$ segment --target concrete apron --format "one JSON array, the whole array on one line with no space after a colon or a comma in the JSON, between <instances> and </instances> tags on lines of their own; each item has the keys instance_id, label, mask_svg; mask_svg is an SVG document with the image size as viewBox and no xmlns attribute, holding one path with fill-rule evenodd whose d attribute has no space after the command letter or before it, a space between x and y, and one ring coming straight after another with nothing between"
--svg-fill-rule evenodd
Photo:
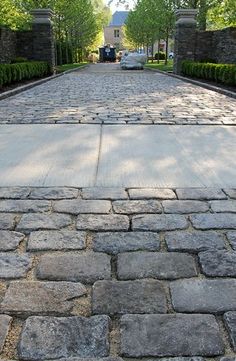
<instances>
[{"instance_id":1,"label":"concrete apron","mask_svg":"<svg viewBox=\"0 0 236 361\"><path fill-rule=\"evenodd\" d=\"M228 126L212 126L136 125L37 125L2 125L0 136L0 186L65 186L88 187L92 186L117 187L236 187L236 171L235 167L236 149L236 128Z\"/></svg>"}]
</instances>

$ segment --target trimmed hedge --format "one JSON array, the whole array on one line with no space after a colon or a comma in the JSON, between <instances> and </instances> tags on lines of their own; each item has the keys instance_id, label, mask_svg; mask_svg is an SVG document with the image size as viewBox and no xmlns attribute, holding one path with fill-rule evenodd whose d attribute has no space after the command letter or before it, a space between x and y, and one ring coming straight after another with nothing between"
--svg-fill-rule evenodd
<instances>
[{"instance_id":1,"label":"trimmed hedge","mask_svg":"<svg viewBox=\"0 0 236 361\"><path fill-rule=\"evenodd\" d=\"M190 61L183 61L181 65L181 70L182 74L191 77L214 81L218 83L222 83L226 85L236 85L236 65L232 64L224 64L206 63L202 63Z\"/></svg>"},{"instance_id":2,"label":"trimmed hedge","mask_svg":"<svg viewBox=\"0 0 236 361\"><path fill-rule=\"evenodd\" d=\"M0 86L7 85L8 85L15 82L19 82L23 80L28 80L34 78L40 78L50 74L50 67L48 63L47 62L39 61L33 61L29 62L26 62L10 64L0 64Z\"/></svg>"},{"instance_id":3,"label":"trimmed hedge","mask_svg":"<svg viewBox=\"0 0 236 361\"><path fill-rule=\"evenodd\" d=\"M160 51L159 54L159 60L165 60L166 56L166 54L164 52ZM158 60L158 53L156 53L155 56L155 60Z\"/></svg>"}]
</instances>

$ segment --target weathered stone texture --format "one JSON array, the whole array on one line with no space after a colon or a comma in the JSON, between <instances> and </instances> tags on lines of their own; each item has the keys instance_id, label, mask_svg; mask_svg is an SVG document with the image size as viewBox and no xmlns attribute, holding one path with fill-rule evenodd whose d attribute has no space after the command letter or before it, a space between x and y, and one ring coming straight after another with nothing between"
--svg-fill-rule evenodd
<instances>
[{"instance_id":1,"label":"weathered stone texture","mask_svg":"<svg viewBox=\"0 0 236 361\"><path fill-rule=\"evenodd\" d=\"M214 231L196 232L190 232L179 231L175 232L165 233L165 240L167 244L168 251L181 251L193 253L197 253L203 251L209 250L224 249L225 247L224 236Z\"/></svg>"},{"instance_id":2,"label":"weathered stone texture","mask_svg":"<svg viewBox=\"0 0 236 361\"><path fill-rule=\"evenodd\" d=\"M135 281L99 281L94 284L93 289L93 312L96 314L110 314L108 315L135 313L166 313L167 311L166 297L164 288L159 281L151 280L137 280Z\"/></svg>"},{"instance_id":3,"label":"weathered stone texture","mask_svg":"<svg viewBox=\"0 0 236 361\"><path fill-rule=\"evenodd\" d=\"M26 199L30 192L30 188L26 187L0 187L0 198L5 199Z\"/></svg>"},{"instance_id":4,"label":"weathered stone texture","mask_svg":"<svg viewBox=\"0 0 236 361\"><path fill-rule=\"evenodd\" d=\"M194 228L199 229L205 230L206 229L232 229L236 228L236 214L228 213L218 213L216 214L199 214L191 216L190 219L192 223Z\"/></svg>"},{"instance_id":5,"label":"weathered stone texture","mask_svg":"<svg viewBox=\"0 0 236 361\"><path fill-rule=\"evenodd\" d=\"M19 351L19 357L24 360L40 360L73 357L101 357L108 356L109 350L109 318L106 316L94 316L90 318L76 317L63 318L49 317L30 317L26 320L21 337L18 349Z\"/></svg>"},{"instance_id":6,"label":"weathered stone texture","mask_svg":"<svg viewBox=\"0 0 236 361\"><path fill-rule=\"evenodd\" d=\"M234 351L236 351L236 312L227 312L224 316L225 323L229 333L230 338Z\"/></svg>"},{"instance_id":7,"label":"weathered stone texture","mask_svg":"<svg viewBox=\"0 0 236 361\"><path fill-rule=\"evenodd\" d=\"M77 218L77 229L80 230L85 230L104 231L121 230L119 231L128 230L129 226L129 220L127 216L121 215L116 215L113 214L109 215L79 215Z\"/></svg>"},{"instance_id":8,"label":"weathered stone texture","mask_svg":"<svg viewBox=\"0 0 236 361\"><path fill-rule=\"evenodd\" d=\"M35 213L37 214L24 214L21 219L18 225L17 226L17 230L22 231L27 233L32 231L41 230L39 229L46 230L56 230L70 225L71 223L71 218L69 215L59 214L41 214Z\"/></svg>"},{"instance_id":9,"label":"weathered stone texture","mask_svg":"<svg viewBox=\"0 0 236 361\"><path fill-rule=\"evenodd\" d=\"M113 208L115 212L116 213L125 214L146 213L162 213L161 203L155 200L132 200L130 201L117 201L113 202Z\"/></svg>"},{"instance_id":10,"label":"weathered stone texture","mask_svg":"<svg viewBox=\"0 0 236 361\"><path fill-rule=\"evenodd\" d=\"M236 231L232 231L227 233L227 237L229 241L232 248L236 251Z\"/></svg>"},{"instance_id":11,"label":"weathered stone texture","mask_svg":"<svg viewBox=\"0 0 236 361\"><path fill-rule=\"evenodd\" d=\"M0 229L0 251L11 251L16 249L21 241L25 238L24 234L18 232L10 231L1 231Z\"/></svg>"},{"instance_id":12,"label":"weathered stone texture","mask_svg":"<svg viewBox=\"0 0 236 361\"><path fill-rule=\"evenodd\" d=\"M15 215L9 214L0 214L0 229L3 230L10 230L14 229L15 223Z\"/></svg>"},{"instance_id":13,"label":"weathered stone texture","mask_svg":"<svg viewBox=\"0 0 236 361\"><path fill-rule=\"evenodd\" d=\"M188 222L186 218L184 216L180 215L165 215L161 214L163 215L142 215L134 216L132 219L132 226L133 230L137 230L148 231L148 230L155 231L167 231L180 229L184 229L188 227Z\"/></svg>"},{"instance_id":14,"label":"weathered stone texture","mask_svg":"<svg viewBox=\"0 0 236 361\"><path fill-rule=\"evenodd\" d=\"M224 189L224 191L230 198L235 199L236 199L236 189L234 188L235 189L230 188L232 189Z\"/></svg>"},{"instance_id":15,"label":"weathered stone texture","mask_svg":"<svg viewBox=\"0 0 236 361\"><path fill-rule=\"evenodd\" d=\"M0 308L4 313L33 315L46 314L68 314L71 310L73 306L73 302L72 300L86 294L86 289L81 283L65 282L39 282L18 281L14 282L11 282L9 287L1 304Z\"/></svg>"},{"instance_id":16,"label":"weathered stone texture","mask_svg":"<svg viewBox=\"0 0 236 361\"><path fill-rule=\"evenodd\" d=\"M60 281L58 280L73 281L79 281L88 283L92 283L100 279L110 279L111 275L110 257L106 254L92 253L86 253L77 255L71 254L65 254L56 256L50 255L45 255L41 257L37 270L37 275L39 279L53 280Z\"/></svg>"},{"instance_id":17,"label":"weathered stone texture","mask_svg":"<svg viewBox=\"0 0 236 361\"><path fill-rule=\"evenodd\" d=\"M150 277L162 279L175 279L182 278L193 277L197 275L197 273L193 257L189 255L184 254L172 253L158 253L146 252L138 251L140 252L124 253L118 255L117 273L119 279L128 280L128 279L145 278Z\"/></svg>"},{"instance_id":18,"label":"weathered stone texture","mask_svg":"<svg viewBox=\"0 0 236 361\"><path fill-rule=\"evenodd\" d=\"M91 188L83 188L82 191L82 197L85 199L109 199L113 200L122 199L127 199L128 197L127 193L126 192L123 188L113 188L93 187Z\"/></svg>"},{"instance_id":19,"label":"weathered stone texture","mask_svg":"<svg viewBox=\"0 0 236 361\"><path fill-rule=\"evenodd\" d=\"M2 352L6 337L8 333L12 319L10 316L6 315L0 315L0 352Z\"/></svg>"},{"instance_id":20,"label":"weathered stone texture","mask_svg":"<svg viewBox=\"0 0 236 361\"><path fill-rule=\"evenodd\" d=\"M227 212L232 213L236 213L236 200L227 200L225 201L211 201L210 204L212 211L218 213Z\"/></svg>"},{"instance_id":21,"label":"weathered stone texture","mask_svg":"<svg viewBox=\"0 0 236 361\"><path fill-rule=\"evenodd\" d=\"M167 213L173 213L180 214L193 213L206 212L209 210L209 206L206 202L190 200L182 200L184 201L177 200L167 201L169 200L163 202L164 212Z\"/></svg>"},{"instance_id":22,"label":"weathered stone texture","mask_svg":"<svg viewBox=\"0 0 236 361\"><path fill-rule=\"evenodd\" d=\"M209 188L184 188L182 189L178 189L176 190L178 198L178 199L183 200L212 200L216 199L217 200L226 199L227 197L222 190Z\"/></svg>"},{"instance_id":23,"label":"weathered stone texture","mask_svg":"<svg viewBox=\"0 0 236 361\"><path fill-rule=\"evenodd\" d=\"M236 277L236 252L231 251L223 251L217 250L219 251L211 251L203 252L199 254L199 259L202 270L205 275L212 277Z\"/></svg>"},{"instance_id":24,"label":"weathered stone texture","mask_svg":"<svg viewBox=\"0 0 236 361\"><path fill-rule=\"evenodd\" d=\"M86 248L86 232L63 230L61 231L41 231L31 232L29 238L27 246L27 251L35 251L56 250L78 250Z\"/></svg>"},{"instance_id":25,"label":"weathered stone texture","mask_svg":"<svg viewBox=\"0 0 236 361\"><path fill-rule=\"evenodd\" d=\"M99 252L103 252L111 254L115 254L130 251L146 250L151 251L156 251L160 249L160 244L159 235L153 232L116 232L112 233L112 232L96 233L93 240L93 250Z\"/></svg>"},{"instance_id":26,"label":"weathered stone texture","mask_svg":"<svg viewBox=\"0 0 236 361\"><path fill-rule=\"evenodd\" d=\"M171 283L170 287L173 306L175 311L179 312L220 313L225 312L231 310L236 310L236 280L226 279L228 280L205 280L201 280L198 279L194 280L179 280Z\"/></svg>"},{"instance_id":27,"label":"weathered stone texture","mask_svg":"<svg viewBox=\"0 0 236 361\"><path fill-rule=\"evenodd\" d=\"M54 211L62 213L69 213L77 215L81 213L90 213L99 214L108 213L111 209L111 204L109 201L99 200L62 200L55 202L53 206L54 210Z\"/></svg>"},{"instance_id":28,"label":"weathered stone texture","mask_svg":"<svg viewBox=\"0 0 236 361\"><path fill-rule=\"evenodd\" d=\"M156 315L126 315L121 318L121 351L122 355L129 357L160 356L195 356L193 355L208 356L221 355L224 351L224 347L216 320L213 315Z\"/></svg>"},{"instance_id":29,"label":"weathered stone texture","mask_svg":"<svg viewBox=\"0 0 236 361\"><path fill-rule=\"evenodd\" d=\"M20 255L9 253L0 253L0 278L7 279L11 279L25 277L28 270L30 269L31 263L30 259L28 255Z\"/></svg>"},{"instance_id":30,"label":"weathered stone texture","mask_svg":"<svg viewBox=\"0 0 236 361\"><path fill-rule=\"evenodd\" d=\"M74 188L58 187L48 187L39 188L41 187L37 188L34 188L31 190L29 198L34 199L68 199L77 198L78 196L78 189Z\"/></svg>"},{"instance_id":31,"label":"weathered stone texture","mask_svg":"<svg viewBox=\"0 0 236 361\"><path fill-rule=\"evenodd\" d=\"M173 190L169 189L147 188L136 188L132 189L129 189L128 192L131 199L161 199L159 200L166 199L176 199L176 196Z\"/></svg>"},{"instance_id":32,"label":"weathered stone texture","mask_svg":"<svg viewBox=\"0 0 236 361\"><path fill-rule=\"evenodd\" d=\"M47 212L49 211L51 206L51 202L50 201L42 200L44 201L38 200L37 201L31 200L3 200L1 201L0 202L0 212L24 213L39 212Z\"/></svg>"}]
</instances>

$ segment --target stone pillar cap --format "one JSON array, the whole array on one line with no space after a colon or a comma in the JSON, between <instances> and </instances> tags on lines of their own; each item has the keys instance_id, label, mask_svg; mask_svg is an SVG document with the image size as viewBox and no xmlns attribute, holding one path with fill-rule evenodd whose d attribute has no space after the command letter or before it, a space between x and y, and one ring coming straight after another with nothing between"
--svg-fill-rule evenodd
<instances>
[{"instance_id":1,"label":"stone pillar cap","mask_svg":"<svg viewBox=\"0 0 236 361\"><path fill-rule=\"evenodd\" d=\"M177 20L176 24L181 23L196 23L196 17L198 13L198 10L196 9L177 9L175 12L175 13Z\"/></svg>"},{"instance_id":2,"label":"stone pillar cap","mask_svg":"<svg viewBox=\"0 0 236 361\"><path fill-rule=\"evenodd\" d=\"M30 12L33 17L34 17L33 22L34 23L51 23L51 18L53 15L53 11L50 9L35 9Z\"/></svg>"}]
</instances>

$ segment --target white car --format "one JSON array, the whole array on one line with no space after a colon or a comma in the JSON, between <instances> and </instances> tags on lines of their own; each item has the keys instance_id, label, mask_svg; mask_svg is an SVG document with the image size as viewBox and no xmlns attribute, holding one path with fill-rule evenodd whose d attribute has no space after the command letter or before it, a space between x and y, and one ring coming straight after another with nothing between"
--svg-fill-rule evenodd
<instances>
[{"instance_id":1,"label":"white car","mask_svg":"<svg viewBox=\"0 0 236 361\"><path fill-rule=\"evenodd\" d=\"M173 59L174 57L174 52L170 52L169 55L169 59Z\"/></svg>"}]
</instances>

